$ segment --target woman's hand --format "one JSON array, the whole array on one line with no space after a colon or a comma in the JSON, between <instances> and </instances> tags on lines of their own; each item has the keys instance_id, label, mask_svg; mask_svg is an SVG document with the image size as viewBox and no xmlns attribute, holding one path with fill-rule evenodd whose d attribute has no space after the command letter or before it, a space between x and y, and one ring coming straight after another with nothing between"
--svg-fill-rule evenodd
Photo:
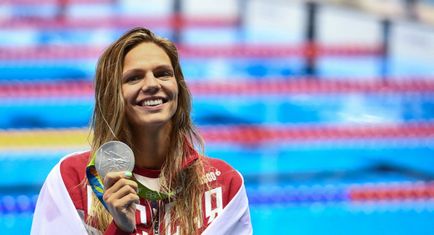
<instances>
[{"instance_id":1,"label":"woman's hand","mask_svg":"<svg viewBox=\"0 0 434 235\"><path fill-rule=\"evenodd\" d=\"M137 183L130 179L132 176L132 172L110 172L105 176L104 181L104 185L105 191L103 197L108 209L114 220L117 226L121 229L126 232L133 232L135 228L136 223L135 218L136 204L139 203L139 197L137 194Z\"/></svg>"}]
</instances>

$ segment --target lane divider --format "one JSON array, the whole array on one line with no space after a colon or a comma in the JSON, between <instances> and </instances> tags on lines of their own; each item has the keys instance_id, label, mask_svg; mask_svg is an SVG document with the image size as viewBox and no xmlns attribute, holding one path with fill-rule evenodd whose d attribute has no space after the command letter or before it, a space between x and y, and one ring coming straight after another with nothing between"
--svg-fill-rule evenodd
<instances>
[{"instance_id":1,"label":"lane divider","mask_svg":"<svg viewBox=\"0 0 434 235\"><path fill-rule=\"evenodd\" d=\"M278 187L278 189L270 190L266 191L258 189L247 189L249 199L249 203L254 204L306 204L319 203L321 204L347 202L352 203L378 203L415 202L434 201L434 182L430 181L424 182L385 183L367 184L356 184L344 186L309 186L287 187ZM434 203L431 206L434 211Z\"/></svg>"},{"instance_id":2,"label":"lane divider","mask_svg":"<svg viewBox=\"0 0 434 235\"><path fill-rule=\"evenodd\" d=\"M18 5L41 5L46 4L59 5L63 3L65 3L69 5L80 3L81 4L106 4L114 2L111 0L76 0L72 1L66 0L42 0L38 1L30 0L2 0L2 4L7 5L17 6Z\"/></svg>"},{"instance_id":3,"label":"lane divider","mask_svg":"<svg viewBox=\"0 0 434 235\"><path fill-rule=\"evenodd\" d=\"M383 51L379 45L350 45L344 46L322 45L305 44L299 45L289 45L285 44L281 45L272 44L268 45L261 44L253 45L240 44L222 45L214 45L210 46L204 45L192 45L180 44L178 47L182 59L193 58L259 58L263 59L274 58L299 57L322 57L324 56L343 57L373 56L377 57L382 55ZM105 47L90 45L40 45L36 46L8 47L4 46L0 47L0 59L9 62L14 60L21 61L38 59L39 60L76 59L96 59L101 55ZM4 26L0 22L0 27Z\"/></svg>"},{"instance_id":4,"label":"lane divider","mask_svg":"<svg viewBox=\"0 0 434 235\"><path fill-rule=\"evenodd\" d=\"M321 141L330 142L336 141L347 142L353 142L359 140L392 140L401 138L410 139L434 139L434 123L426 123L390 124L373 125L339 126L256 126L218 126L202 127L201 131L206 141L217 143L232 143L248 145L254 145L264 143L279 143L304 142L317 142Z\"/></svg>"},{"instance_id":5,"label":"lane divider","mask_svg":"<svg viewBox=\"0 0 434 235\"><path fill-rule=\"evenodd\" d=\"M235 16L231 17L209 16L207 17L191 16L187 16L172 14L156 17L131 16L126 14L116 14L102 17L70 18L66 17L62 19L54 18L42 18L38 19L33 17L25 18L26 17L16 18L7 18L0 21L0 27L5 30L30 29L37 29L42 30L57 29L80 30L84 29L91 30L98 28L103 28L108 30L113 29L119 29L124 30L128 28L136 27L141 25L145 25L149 28L161 28L178 29L201 28L232 28L238 26L238 20Z\"/></svg>"},{"instance_id":6,"label":"lane divider","mask_svg":"<svg viewBox=\"0 0 434 235\"><path fill-rule=\"evenodd\" d=\"M434 94L434 77L426 77L390 78L385 82L379 78L375 79L368 78L363 81L354 81L342 79L337 80L293 77L283 79L251 80L243 79L232 81L204 81L188 82L189 87L194 95L254 95L264 95L275 94L280 95L303 94L325 94L358 93L386 94L393 93L419 93ZM93 97L94 94L93 81L69 81L67 82L55 82L51 83L33 82L7 83L0 84L0 98L32 97L39 98L51 97L55 98L60 97Z\"/></svg>"},{"instance_id":7,"label":"lane divider","mask_svg":"<svg viewBox=\"0 0 434 235\"><path fill-rule=\"evenodd\" d=\"M290 187L280 186L271 190L247 188L249 203L251 206L276 204L285 205L301 205L322 204L327 205L333 203L346 203L351 204L355 203L359 206L369 205L371 211L375 211L375 207L371 206L376 204L386 206L388 202L396 209L398 202L402 204L401 208L407 210L412 208L420 212L424 211L419 204L424 202L427 211L434 211L434 182L422 182L390 183L372 184L369 186L363 185L335 186L306 186ZM29 213L33 213L38 195L34 193L29 194L11 195L0 195L0 215L7 215ZM414 206L410 206L413 202ZM431 201L431 204L426 203ZM377 209L382 210L382 208Z\"/></svg>"},{"instance_id":8,"label":"lane divider","mask_svg":"<svg viewBox=\"0 0 434 235\"><path fill-rule=\"evenodd\" d=\"M399 201L406 200L425 200L434 199L434 182L426 182L428 183L408 184L403 185L399 184L393 185L382 184L378 185L368 185L354 188L350 190L349 195L350 200L355 201L366 201L399 200Z\"/></svg>"}]
</instances>

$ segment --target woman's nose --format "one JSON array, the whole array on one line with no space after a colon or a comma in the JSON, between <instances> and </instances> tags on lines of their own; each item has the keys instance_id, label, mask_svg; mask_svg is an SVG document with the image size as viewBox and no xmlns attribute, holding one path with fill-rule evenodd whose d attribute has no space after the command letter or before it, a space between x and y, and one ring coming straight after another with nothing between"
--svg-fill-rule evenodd
<instances>
[{"instance_id":1,"label":"woman's nose","mask_svg":"<svg viewBox=\"0 0 434 235\"><path fill-rule=\"evenodd\" d=\"M156 93L161 88L159 83L156 77L151 73L152 74L147 75L143 81L141 90L145 93Z\"/></svg>"}]
</instances>

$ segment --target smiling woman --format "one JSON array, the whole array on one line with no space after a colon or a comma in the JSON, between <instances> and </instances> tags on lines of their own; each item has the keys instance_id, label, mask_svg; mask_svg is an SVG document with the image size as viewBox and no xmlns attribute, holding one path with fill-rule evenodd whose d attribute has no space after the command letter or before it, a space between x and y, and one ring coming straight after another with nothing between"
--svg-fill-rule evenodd
<instances>
[{"instance_id":1,"label":"smiling woman","mask_svg":"<svg viewBox=\"0 0 434 235\"><path fill-rule=\"evenodd\" d=\"M237 171L223 161L203 156L203 143L190 118L191 98L180 67L177 50L173 43L155 35L145 28L136 28L126 33L105 51L98 62L95 86L95 107L93 117L93 137L90 151L74 153L62 159L54 168L46 179L36 206L31 234L84 234L88 233L105 234L252 234L247 198L242 177ZM95 155L104 144L111 141L120 141L130 146L134 155L134 171L109 172L104 177L94 170ZM122 159L122 154L114 153Z\"/></svg>"},{"instance_id":2,"label":"smiling woman","mask_svg":"<svg viewBox=\"0 0 434 235\"><path fill-rule=\"evenodd\" d=\"M134 48L126 55L124 63L122 83L122 89L126 104L126 114L132 125L150 130L157 130L161 128L170 129L169 121L176 111L178 98L178 90L177 83L169 56L158 46L153 43L142 43Z\"/></svg>"}]
</instances>

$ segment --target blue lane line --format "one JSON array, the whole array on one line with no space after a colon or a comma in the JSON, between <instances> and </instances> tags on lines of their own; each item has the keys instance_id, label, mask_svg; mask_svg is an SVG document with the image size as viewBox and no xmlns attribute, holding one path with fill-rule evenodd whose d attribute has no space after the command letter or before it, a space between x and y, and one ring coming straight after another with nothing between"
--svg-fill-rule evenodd
<instances>
[{"instance_id":1,"label":"blue lane line","mask_svg":"<svg viewBox=\"0 0 434 235\"><path fill-rule=\"evenodd\" d=\"M346 186L302 186L298 187L289 187L253 189L248 187L247 191L250 207L271 206L277 205L282 206L305 206L314 205L329 206L346 204L348 207L353 206L355 211L370 208L370 214L374 211L391 210L399 211L402 210L410 210L421 211L432 212L434 208L431 200L415 200L395 201L397 200L386 201L352 202L349 193L350 187ZM33 213L36 205L38 194L34 193L28 194L14 194L0 195L0 216L5 215L15 215L27 213ZM422 209L420 204L426 204Z\"/></svg>"},{"instance_id":2,"label":"blue lane line","mask_svg":"<svg viewBox=\"0 0 434 235\"><path fill-rule=\"evenodd\" d=\"M249 204L253 205L272 204L311 204L315 203L324 204L330 203L345 202L349 200L348 193L345 189L335 188L326 188L322 188L314 189L314 190L306 188L307 189L302 189L280 190L276 191L254 190L247 190L249 200Z\"/></svg>"},{"instance_id":3,"label":"blue lane line","mask_svg":"<svg viewBox=\"0 0 434 235\"><path fill-rule=\"evenodd\" d=\"M20 195L6 195L0 196L0 216L3 215L12 215L28 213L33 213L35 208L38 195L36 194L24 195L26 194L22 194Z\"/></svg>"}]
</instances>

